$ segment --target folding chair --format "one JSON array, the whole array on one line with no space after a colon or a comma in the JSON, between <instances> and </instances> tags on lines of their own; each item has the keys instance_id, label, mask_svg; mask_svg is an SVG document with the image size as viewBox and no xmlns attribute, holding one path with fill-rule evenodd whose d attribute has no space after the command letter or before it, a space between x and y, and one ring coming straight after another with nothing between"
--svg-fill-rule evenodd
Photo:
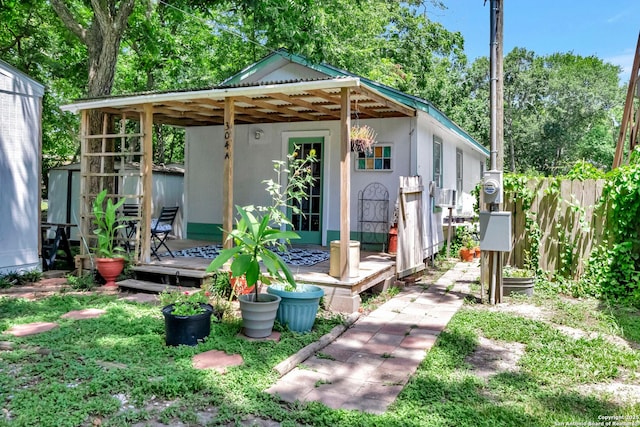
<instances>
[{"instance_id":1,"label":"folding chair","mask_svg":"<svg viewBox=\"0 0 640 427\"><path fill-rule=\"evenodd\" d=\"M159 260L161 260L157 252L163 245L172 257L175 256L166 244L166 240L169 234L172 230L173 223L180 207L175 207L163 207L159 217L152 219L151 226L151 236L152 244L151 249L154 256Z\"/></svg>"},{"instance_id":2,"label":"folding chair","mask_svg":"<svg viewBox=\"0 0 640 427\"><path fill-rule=\"evenodd\" d=\"M124 229L124 243L127 253L131 251L132 242L135 238L140 218L140 206L136 204L124 204L122 207L123 222L126 226ZM135 247L135 242L133 242L133 246Z\"/></svg>"}]
</instances>

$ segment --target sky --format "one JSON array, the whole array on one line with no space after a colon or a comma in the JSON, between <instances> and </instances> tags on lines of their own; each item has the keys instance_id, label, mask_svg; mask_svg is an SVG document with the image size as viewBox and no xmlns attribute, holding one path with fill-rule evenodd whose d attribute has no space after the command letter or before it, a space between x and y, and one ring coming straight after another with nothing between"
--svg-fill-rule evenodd
<instances>
[{"instance_id":1,"label":"sky","mask_svg":"<svg viewBox=\"0 0 640 427\"><path fill-rule=\"evenodd\" d=\"M504 18L503 50L505 55L515 47L522 47L532 51L541 56L559 52L569 52L583 56L597 56L605 61L622 67L623 71L620 75L621 83L628 84L640 27L640 0L503 0ZM447 10L429 8L428 13L431 20L442 23L447 30L461 32L465 41L465 52L470 62L481 56L489 56L490 0L469 0L443 0Z\"/></svg>"}]
</instances>

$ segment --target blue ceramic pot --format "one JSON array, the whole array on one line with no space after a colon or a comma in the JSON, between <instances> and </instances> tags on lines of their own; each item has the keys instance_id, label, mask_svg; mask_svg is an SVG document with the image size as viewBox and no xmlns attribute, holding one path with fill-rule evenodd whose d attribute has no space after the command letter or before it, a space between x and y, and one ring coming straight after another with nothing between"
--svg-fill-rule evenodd
<instances>
[{"instance_id":1,"label":"blue ceramic pot","mask_svg":"<svg viewBox=\"0 0 640 427\"><path fill-rule=\"evenodd\" d=\"M308 284L298 285L298 290L294 291L285 291L285 284L273 284L266 289L269 294L280 296L282 300L277 312L276 319L280 323L292 331L301 333L308 332L312 329L319 306L319 302L324 294L323 289L317 286Z\"/></svg>"}]
</instances>

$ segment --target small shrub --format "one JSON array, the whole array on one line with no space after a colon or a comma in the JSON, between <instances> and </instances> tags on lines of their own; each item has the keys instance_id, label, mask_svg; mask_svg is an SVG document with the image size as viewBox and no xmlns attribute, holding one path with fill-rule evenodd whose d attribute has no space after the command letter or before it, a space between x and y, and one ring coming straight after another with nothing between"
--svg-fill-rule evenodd
<instances>
[{"instance_id":1,"label":"small shrub","mask_svg":"<svg viewBox=\"0 0 640 427\"><path fill-rule=\"evenodd\" d=\"M94 280L94 275L90 273L86 273L81 276L71 275L66 275L67 282L71 287L72 289L79 290L90 290L94 289L97 285Z\"/></svg>"},{"instance_id":2,"label":"small shrub","mask_svg":"<svg viewBox=\"0 0 640 427\"><path fill-rule=\"evenodd\" d=\"M213 295L222 298L228 299L232 298L233 294L233 290L231 284L230 273L226 271L218 271L214 276L203 285L203 289L209 292Z\"/></svg>"},{"instance_id":3,"label":"small shrub","mask_svg":"<svg viewBox=\"0 0 640 427\"><path fill-rule=\"evenodd\" d=\"M18 272L10 272L4 275L0 276L0 288L8 288L13 286L17 286L38 282L42 277L42 272L36 269L31 270L27 270Z\"/></svg>"}]
</instances>

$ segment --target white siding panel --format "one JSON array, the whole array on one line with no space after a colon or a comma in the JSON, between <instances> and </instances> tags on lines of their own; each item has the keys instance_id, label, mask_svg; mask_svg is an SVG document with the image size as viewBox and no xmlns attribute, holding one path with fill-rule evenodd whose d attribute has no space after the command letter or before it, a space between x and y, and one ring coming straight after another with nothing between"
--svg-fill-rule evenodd
<instances>
[{"instance_id":1,"label":"white siding panel","mask_svg":"<svg viewBox=\"0 0 640 427\"><path fill-rule=\"evenodd\" d=\"M38 94L43 88L35 85L32 81L9 68L4 69L0 61L0 185L2 190L0 210L0 273L30 269L38 266L39 260L38 241L40 197L39 172L40 162L40 98L24 94Z\"/></svg>"}]
</instances>

